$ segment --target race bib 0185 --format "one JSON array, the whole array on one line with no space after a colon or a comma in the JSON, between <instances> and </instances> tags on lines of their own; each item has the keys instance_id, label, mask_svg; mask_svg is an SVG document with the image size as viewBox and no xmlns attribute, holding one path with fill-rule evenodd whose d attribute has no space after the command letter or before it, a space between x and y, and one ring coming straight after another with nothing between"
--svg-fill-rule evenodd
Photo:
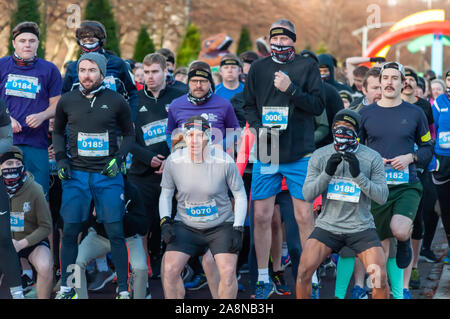
<instances>
[{"instance_id":1,"label":"race bib 0185","mask_svg":"<svg viewBox=\"0 0 450 319\"><path fill-rule=\"evenodd\" d=\"M78 155L83 156L88 156L92 157L101 156L109 156L109 139L108 132L102 133L85 133L79 132L78 135L77 145L78 147Z\"/></svg>"}]
</instances>

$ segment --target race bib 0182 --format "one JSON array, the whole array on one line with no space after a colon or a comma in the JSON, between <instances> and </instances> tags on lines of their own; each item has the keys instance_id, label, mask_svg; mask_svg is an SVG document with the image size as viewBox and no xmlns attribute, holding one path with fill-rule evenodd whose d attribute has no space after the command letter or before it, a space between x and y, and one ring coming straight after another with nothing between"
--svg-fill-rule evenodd
<instances>
[{"instance_id":1,"label":"race bib 0182","mask_svg":"<svg viewBox=\"0 0 450 319\"><path fill-rule=\"evenodd\" d=\"M406 183L410 182L409 181L409 169L407 166L404 170L400 171L396 170L389 164L388 163L385 167L386 179L387 184L390 185L396 185Z\"/></svg>"}]
</instances>

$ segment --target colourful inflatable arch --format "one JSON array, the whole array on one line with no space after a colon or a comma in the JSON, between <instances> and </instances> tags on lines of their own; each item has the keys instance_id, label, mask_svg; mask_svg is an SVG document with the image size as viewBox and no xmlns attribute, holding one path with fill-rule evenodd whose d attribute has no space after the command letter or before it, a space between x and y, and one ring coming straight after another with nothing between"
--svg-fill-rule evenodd
<instances>
[{"instance_id":1,"label":"colourful inflatable arch","mask_svg":"<svg viewBox=\"0 0 450 319\"><path fill-rule=\"evenodd\" d=\"M438 22L432 22L416 25L410 26L393 31L389 31L384 33L371 42L365 53L365 57L381 56L380 51L386 47L409 39L414 38L428 34L435 34L450 35L450 21L440 21Z\"/></svg>"}]
</instances>

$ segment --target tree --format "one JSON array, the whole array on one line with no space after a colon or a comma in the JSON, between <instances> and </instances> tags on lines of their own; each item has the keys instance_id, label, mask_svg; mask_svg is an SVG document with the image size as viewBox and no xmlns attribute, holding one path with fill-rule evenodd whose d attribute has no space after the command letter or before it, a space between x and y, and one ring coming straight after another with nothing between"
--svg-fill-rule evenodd
<instances>
[{"instance_id":1,"label":"tree","mask_svg":"<svg viewBox=\"0 0 450 319\"><path fill-rule=\"evenodd\" d=\"M177 57L176 62L177 66L188 66L189 63L197 59L199 54L201 50L201 44L199 30L194 24L190 23L187 28L186 32L181 44L178 49Z\"/></svg>"},{"instance_id":2,"label":"tree","mask_svg":"<svg viewBox=\"0 0 450 319\"><path fill-rule=\"evenodd\" d=\"M147 31L147 27L146 26L142 26L138 35L134 50L133 59L134 60L138 62L142 62L144 58L147 54L155 52L155 47L153 41L149 35Z\"/></svg>"},{"instance_id":3,"label":"tree","mask_svg":"<svg viewBox=\"0 0 450 319\"><path fill-rule=\"evenodd\" d=\"M241 33L240 38L238 44L237 51L237 55L239 55L244 52L252 50L252 43L249 30L248 31L247 27L243 27L241 30Z\"/></svg>"},{"instance_id":4,"label":"tree","mask_svg":"<svg viewBox=\"0 0 450 319\"><path fill-rule=\"evenodd\" d=\"M12 14L11 21L11 30L18 24L25 21L29 21L37 23L39 25L41 25L41 18L39 10L39 5L37 0L17 0L17 7L16 11ZM45 38L45 33L41 31L40 37L40 41L39 46L37 52L38 57L43 58L45 57L45 50L42 44ZM14 52L14 48L12 45L12 32L11 32L10 39L8 46L8 51L10 55Z\"/></svg>"},{"instance_id":5,"label":"tree","mask_svg":"<svg viewBox=\"0 0 450 319\"><path fill-rule=\"evenodd\" d=\"M105 49L110 50L116 54L116 55L120 56L120 44L118 34L118 26L114 20L114 16L112 12L112 7L109 2L109 0L89 0L86 5L85 18L87 20L92 20L100 22L104 25L107 34L107 38L106 42Z\"/></svg>"},{"instance_id":6,"label":"tree","mask_svg":"<svg viewBox=\"0 0 450 319\"><path fill-rule=\"evenodd\" d=\"M328 49L327 50L327 46L324 41L320 41L320 43L318 45L317 49L315 51L316 55L318 55L322 54L327 53Z\"/></svg>"}]
</instances>

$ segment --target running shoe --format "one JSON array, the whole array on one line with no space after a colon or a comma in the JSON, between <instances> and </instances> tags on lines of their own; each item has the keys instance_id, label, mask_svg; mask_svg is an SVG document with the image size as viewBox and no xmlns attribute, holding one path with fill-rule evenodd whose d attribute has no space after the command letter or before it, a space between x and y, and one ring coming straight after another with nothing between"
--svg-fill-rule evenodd
<instances>
[{"instance_id":1,"label":"running shoe","mask_svg":"<svg viewBox=\"0 0 450 319\"><path fill-rule=\"evenodd\" d=\"M191 267L187 264L184 267L183 272L182 270L181 276L183 280L184 284L185 283L191 280L194 273Z\"/></svg>"},{"instance_id":2,"label":"running shoe","mask_svg":"<svg viewBox=\"0 0 450 319\"><path fill-rule=\"evenodd\" d=\"M90 291L98 291L102 289L105 285L113 280L115 276L115 273L110 269L107 270L109 271L98 271L96 275L95 276L94 281L89 284L88 289Z\"/></svg>"},{"instance_id":3,"label":"running shoe","mask_svg":"<svg viewBox=\"0 0 450 319\"><path fill-rule=\"evenodd\" d=\"M403 291L403 299L413 299L412 296L411 291L410 293L409 289L404 288Z\"/></svg>"},{"instance_id":4,"label":"running shoe","mask_svg":"<svg viewBox=\"0 0 450 319\"><path fill-rule=\"evenodd\" d=\"M63 291L61 290L56 294L55 299L78 299L78 296L75 290L75 289L72 288L68 291Z\"/></svg>"},{"instance_id":5,"label":"running shoe","mask_svg":"<svg viewBox=\"0 0 450 319\"><path fill-rule=\"evenodd\" d=\"M320 299L319 292L320 287L319 284L313 283L312 286L312 294L310 298L311 299Z\"/></svg>"},{"instance_id":6,"label":"running shoe","mask_svg":"<svg viewBox=\"0 0 450 319\"><path fill-rule=\"evenodd\" d=\"M420 282L419 273L417 268L412 268L411 273L409 285L411 289L419 289L420 287Z\"/></svg>"},{"instance_id":7,"label":"running shoe","mask_svg":"<svg viewBox=\"0 0 450 319\"><path fill-rule=\"evenodd\" d=\"M352 291L350 299L368 299L367 291L363 288L362 289L359 285L355 285Z\"/></svg>"},{"instance_id":8,"label":"running shoe","mask_svg":"<svg viewBox=\"0 0 450 319\"><path fill-rule=\"evenodd\" d=\"M131 299L130 295L128 291L121 291L116 297L115 299Z\"/></svg>"},{"instance_id":9,"label":"running shoe","mask_svg":"<svg viewBox=\"0 0 450 319\"><path fill-rule=\"evenodd\" d=\"M291 259L289 254L285 256L281 256L281 265L283 270L284 270L289 266L291 265Z\"/></svg>"},{"instance_id":10,"label":"running shoe","mask_svg":"<svg viewBox=\"0 0 450 319\"><path fill-rule=\"evenodd\" d=\"M284 276L284 272L283 271L279 271L272 274L271 278L275 286L275 292L279 295L291 295L291 292L289 287L286 283Z\"/></svg>"},{"instance_id":11,"label":"running shoe","mask_svg":"<svg viewBox=\"0 0 450 319\"><path fill-rule=\"evenodd\" d=\"M30 291L31 291L34 285L34 281L26 274L22 274L24 275L21 275L22 287L24 295L25 294Z\"/></svg>"},{"instance_id":12,"label":"running shoe","mask_svg":"<svg viewBox=\"0 0 450 319\"><path fill-rule=\"evenodd\" d=\"M445 257L443 262L445 263L443 264L450 264L450 250L449 248L447 256Z\"/></svg>"},{"instance_id":13,"label":"running shoe","mask_svg":"<svg viewBox=\"0 0 450 319\"><path fill-rule=\"evenodd\" d=\"M150 291L150 287L147 287L146 290L146 295L145 299L152 299L152 296Z\"/></svg>"},{"instance_id":14,"label":"running shoe","mask_svg":"<svg viewBox=\"0 0 450 319\"><path fill-rule=\"evenodd\" d=\"M436 256L432 250L428 248L429 249L422 248L420 252L419 259L424 260L430 263L438 263L440 259L437 257Z\"/></svg>"},{"instance_id":15,"label":"running shoe","mask_svg":"<svg viewBox=\"0 0 450 319\"><path fill-rule=\"evenodd\" d=\"M207 284L207 280L205 275L203 274L199 274L195 276L194 276L193 280L189 282L186 282L184 285L187 290L198 290L206 286Z\"/></svg>"},{"instance_id":16,"label":"running shoe","mask_svg":"<svg viewBox=\"0 0 450 319\"><path fill-rule=\"evenodd\" d=\"M268 283L260 281L259 280L256 284L255 299L267 299L272 295L275 290L274 285L274 284L270 278Z\"/></svg>"},{"instance_id":17,"label":"running shoe","mask_svg":"<svg viewBox=\"0 0 450 319\"><path fill-rule=\"evenodd\" d=\"M160 279L161 277L161 269L162 257L160 256L155 256L157 257L152 257L151 256L150 261L151 271L154 273L151 275L151 279Z\"/></svg>"},{"instance_id":18,"label":"running shoe","mask_svg":"<svg viewBox=\"0 0 450 319\"><path fill-rule=\"evenodd\" d=\"M238 291L240 292L244 292L245 290L244 286L238 281L241 279L241 275L240 272L237 276L238 286Z\"/></svg>"}]
</instances>

